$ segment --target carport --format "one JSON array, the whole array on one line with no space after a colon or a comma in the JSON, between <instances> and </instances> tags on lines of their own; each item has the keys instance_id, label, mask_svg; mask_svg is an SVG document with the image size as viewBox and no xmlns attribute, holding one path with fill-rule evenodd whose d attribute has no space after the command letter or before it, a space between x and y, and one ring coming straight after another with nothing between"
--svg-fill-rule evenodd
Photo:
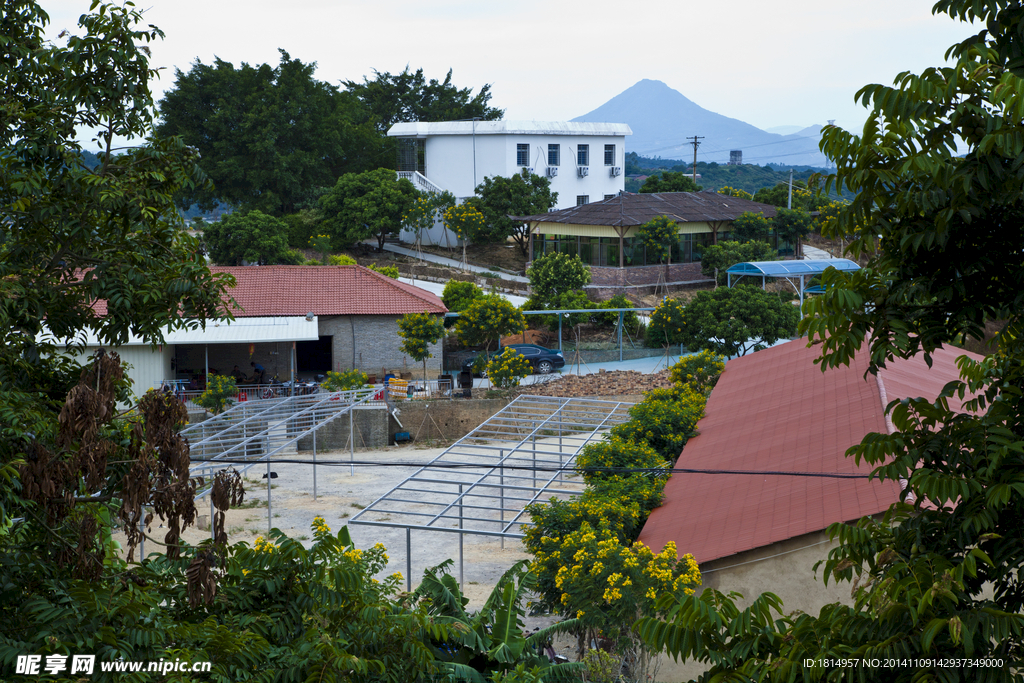
<instances>
[{"instance_id":1,"label":"carport","mask_svg":"<svg viewBox=\"0 0 1024 683\"><path fill-rule=\"evenodd\" d=\"M763 289L767 278L785 279L793 286L799 297L800 305L804 300L804 295L808 290L805 284L813 277L821 274L830 267L840 271L849 272L860 270L860 265L850 259L821 259L819 260L797 260L744 262L733 265L726 271L729 288L746 276L761 277Z\"/></svg>"}]
</instances>

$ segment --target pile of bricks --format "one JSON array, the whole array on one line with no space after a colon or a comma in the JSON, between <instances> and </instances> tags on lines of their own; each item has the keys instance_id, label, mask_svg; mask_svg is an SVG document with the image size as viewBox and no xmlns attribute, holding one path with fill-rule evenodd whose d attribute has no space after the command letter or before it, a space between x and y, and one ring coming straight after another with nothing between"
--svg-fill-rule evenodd
<instances>
[{"instance_id":1,"label":"pile of bricks","mask_svg":"<svg viewBox=\"0 0 1024 683\"><path fill-rule=\"evenodd\" d=\"M520 393L534 395L555 396L571 398L606 396L640 395L655 388L672 386L667 369L653 374L631 371L604 371L594 374L580 376L567 374L544 384L525 386L520 389Z\"/></svg>"}]
</instances>

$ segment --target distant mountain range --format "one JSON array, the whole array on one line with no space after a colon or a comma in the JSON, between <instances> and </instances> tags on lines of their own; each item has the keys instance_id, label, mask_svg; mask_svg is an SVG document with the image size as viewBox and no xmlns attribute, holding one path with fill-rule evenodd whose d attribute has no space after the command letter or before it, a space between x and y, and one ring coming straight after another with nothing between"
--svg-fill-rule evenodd
<instances>
[{"instance_id":1,"label":"distant mountain range","mask_svg":"<svg viewBox=\"0 0 1024 683\"><path fill-rule=\"evenodd\" d=\"M572 121L627 123L634 133L626 139L626 150L646 156L691 160L694 152L686 137L703 136L698 152L698 161L729 162L731 150L742 150L743 162L761 165L768 163L821 166L830 165L818 148L821 125L814 125L786 135L764 131L742 121L717 114L701 107L661 81L644 79L594 110ZM777 127L786 132L792 127Z\"/></svg>"}]
</instances>

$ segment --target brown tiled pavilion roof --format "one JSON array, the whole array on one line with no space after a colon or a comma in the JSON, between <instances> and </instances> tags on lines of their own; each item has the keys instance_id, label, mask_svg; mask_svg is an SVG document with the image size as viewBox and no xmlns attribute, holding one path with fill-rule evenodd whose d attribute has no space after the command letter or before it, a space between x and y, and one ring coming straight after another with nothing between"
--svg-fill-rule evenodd
<instances>
[{"instance_id":1,"label":"brown tiled pavilion roof","mask_svg":"<svg viewBox=\"0 0 1024 683\"><path fill-rule=\"evenodd\" d=\"M864 378L868 354L862 351L849 366L823 372L813 362L820 352L798 340L730 361L709 400L705 416L698 424L699 435L688 442L677 466L698 469L856 473L869 474L871 465L858 466L844 452L870 432L886 433L882 393L890 400L919 396L934 399L946 383L959 377L954 359L960 355L979 356L957 349L938 349L929 370L922 357L892 362L875 377ZM899 496L899 484L874 480L767 475L674 473L665 487L665 503L651 514L639 539L656 550L675 540L678 554L692 553L699 564L827 528L831 523L851 521L886 510Z\"/></svg>"},{"instance_id":2,"label":"brown tiled pavilion roof","mask_svg":"<svg viewBox=\"0 0 1024 683\"><path fill-rule=\"evenodd\" d=\"M745 212L763 213L768 218L776 216L776 207L743 199L710 192L680 192L668 193L620 194L610 199L537 215L512 217L525 222L543 222L585 225L626 226L641 225L658 216L667 216L680 223L695 222L732 221Z\"/></svg>"},{"instance_id":3,"label":"brown tiled pavilion roof","mask_svg":"<svg viewBox=\"0 0 1024 683\"><path fill-rule=\"evenodd\" d=\"M212 267L213 272L229 273L235 277L237 285L227 293L245 310L233 312L236 317L259 316L288 316L303 315L311 311L317 316L340 315L403 315L409 313L443 313L447 311L441 300L434 294L375 272L361 266L272 266Z\"/></svg>"}]
</instances>

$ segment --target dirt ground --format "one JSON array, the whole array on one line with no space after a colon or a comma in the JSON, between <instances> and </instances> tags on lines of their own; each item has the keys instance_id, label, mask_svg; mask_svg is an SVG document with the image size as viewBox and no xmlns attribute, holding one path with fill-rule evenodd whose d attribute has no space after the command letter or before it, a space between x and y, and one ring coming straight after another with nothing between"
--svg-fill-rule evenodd
<instances>
[{"instance_id":1,"label":"dirt ground","mask_svg":"<svg viewBox=\"0 0 1024 683\"><path fill-rule=\"evenodd\" d=\"M474 265L485 267L495 266L514 273L523 273L525 269L526 258L522 253L517 244L495 244L467 245L466 250L466 257L468 262ZM423 246L422 251L452 259L461 260L462 254L461 248L451 249L435 246Z\"/></svg>"}]
</instances>

